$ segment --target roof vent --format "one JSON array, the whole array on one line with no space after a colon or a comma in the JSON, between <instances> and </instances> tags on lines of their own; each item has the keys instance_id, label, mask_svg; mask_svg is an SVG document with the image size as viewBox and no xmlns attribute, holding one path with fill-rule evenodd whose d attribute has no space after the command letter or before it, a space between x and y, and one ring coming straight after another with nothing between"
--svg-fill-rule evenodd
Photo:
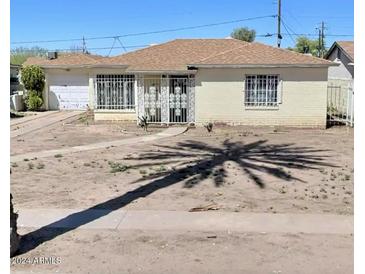
<instances>
[{"instance_id":1,"label":"roof vent","mask_svg":"<svg viewBox=\"0 0 365 274\"><path fill-rule=\"evenodd\" d=\"M48 52L47 56L49 60L56 59L57 57L57 52L55 51L51 51L53 52Z\"/></svg>"}]
</instances>

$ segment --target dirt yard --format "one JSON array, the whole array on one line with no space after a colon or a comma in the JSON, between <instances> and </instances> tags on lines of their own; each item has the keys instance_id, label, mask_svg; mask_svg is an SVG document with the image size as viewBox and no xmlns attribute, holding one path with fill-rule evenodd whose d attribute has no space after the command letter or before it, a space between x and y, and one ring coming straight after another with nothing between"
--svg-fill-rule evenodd
<instances>
[{"instance_id":1,"label":"dirt yard","mask_svg":"<svg viewBox=\"0 0 365 274\"><path fill-rule=\"evenodd\" d=\"M12 164L11 187L16 208L107 208L182 210L215 210L241 212L304 213L320 213L353 214L353 130L343 127L324 130L308 129L255 128L243 127L215 126L210 134L202 127L191 129L182 135L132 147L116 147L39 159L26 159L22 162ZM36 132L12 141L11 154L70 146L131 137L144 133L135 126L127 126L119 124L87 124L87 120L80 120L73 123ZM152 133L161 129L152 129Z\"/></svg>"},{"instance_id":2,"label":"dirt yard","mask_svg":"<svg viewBox=\"0 0 365 274\"><path fill-rule=\"evenodd\" d=\"M217 233L193 232L184 233L180 232L164 231L163 233L150 231L80 230L74 230L45 243L29 253L13 258L11 270L21 273L41 273L149 273L153 274L168 273L198 273L202 274L215 273L226 273L279 274L290 273L305 274L309 273L322 274L348 274L353 273L353 236L347 235L331 235L240 233L221 232ZM55 265L37 264L21 264L22 261L46 256L56 258L59 262Z\"/></svg>"},{"instance_id":3,"label":"dirt yard","mask_svg":"<svg viewBox=\"0 0 365 274\"><path fill-rule=\"evenodd\" d=\"M128 138L145 135L153 134L162 130L162 128L154 127L149 128L147 133L133 122L117 123L109 122L111 123L94 122L92 116L88 114L84 114L79 117L66 122L56 124L41 130L39 130L11 139L11 155L37 151L55 149L65 147L75 146L88 144L105 141L119 140L124 138Z\"/></svg>"}]
</instances>

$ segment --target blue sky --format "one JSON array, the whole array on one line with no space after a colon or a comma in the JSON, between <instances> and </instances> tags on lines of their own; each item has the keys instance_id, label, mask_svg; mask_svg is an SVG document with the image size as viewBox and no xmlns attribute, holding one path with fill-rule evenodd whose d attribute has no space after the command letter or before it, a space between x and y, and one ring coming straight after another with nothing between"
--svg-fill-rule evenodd
<instances>
[{"instance_id":1,"label":"blue sky","mask_svg":"<svg viewBox=\"0 0 365 274\"><path fill-rule=\"evenodd\" d=\"M276 0L182 0L136 0L132 1L116 0L95 1L91 0L55 0L51 1L39 0L11 0L11 42L23 41L50 40L89 37L111 36L199 25L229 21L253 17L276 14L277 10ZM322 20L326 23L326 34L342 34L353 35L353 0L282 0L282 17L291 32L316 34L316 28ZM223 38L229 36L234 28L245 26L256 29L258 35L276 32L276 18L266 18L256 20L211 27L158 34L120 38L124 46L154 44L178 38ZM20 46L32 46L36 45L51 49L67 49L74 46L81 46L81 41L69 41L65 42L24 44ZM113 38L103 40L87 40L87 48L109 47L113 46ZM259 37L255 40L271 45L276 45L276 37ZM353 37L327 37L326 42L329 47L334 40L352 40ZM284 35L282 42L282 47L293 46L293 42L289 35ZM104 55L108 54L110 50L92 50L92 52ZM123 49L113 49L111 55L122 53ZM287 32L283 26L281 32ZM121 46L117 41L114 46ZM11 44L12 48L20 45Z\"/></svg>"}]
</instances>

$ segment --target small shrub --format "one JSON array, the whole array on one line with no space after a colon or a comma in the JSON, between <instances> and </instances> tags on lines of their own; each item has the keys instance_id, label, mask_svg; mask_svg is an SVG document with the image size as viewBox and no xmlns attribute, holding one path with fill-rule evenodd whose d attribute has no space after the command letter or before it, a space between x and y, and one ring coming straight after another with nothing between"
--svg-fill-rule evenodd
<instances>
[{"instance_id":1,"label":"small shrub","mask_svg":"<svg viewBox=\"0 0 365 274\"><path fill-rule=\"evenodd\" d=\"M32 163L28 163L28 169L33 169L34 168L34 164Z\"/></svg>"},{"instance_id":2,"label":"small shrub","mask_svg":"<svg viewBox=\"0 0 365 274\"><path fill-rule=\"evenodd\" d=\"M158 172L163 172L167 170L165 166L161 165L160 167L155 170Z\"/></svg>"},{"instance_id":3,"label":"small shrub","mask_svg":"<svg viewBox=\"0 0 365 274\"><path fill-rule=\"evenodd\" d=\"M34 65L28 65L30 66L26 66L22 67L21 72L21 81L23 85L26 90L33 90L37 92L38 92L37 96L41 96L41 92L43 91L45 84L45 74L42 68L38 66Z\"/></svg>"},{"instance_id":4,"label":"small shrub","mask_svg":"<svg viewBox=\"0 0 365 274\"><path fill-rule=\"evenodd\" d=\"M18 167L17 163L11 163L11 167Z\"/></svg>"},{"instance_id":5,"label":"small shrub","mask_svg":"<svg viewBox=\"0 0 365 274\"><path fill-rule=\"evenodd\" d=\"M37 168L38 169L44 169L45 165L42 163L38 163Z\"/></svg>"},{"instance_id":6,"label":"small shrub","mask_svg":"<svg viewBox=\"0 0 365 274\"><path fill-rule=\"evenodd\" d=\"M148 125L149 125L148 121L148 117L146 116L141 116L143 117L138 117L139 121L139 126L143 128L146 132L148 129Z\"/></svg>"},{"instance_id":7,"label":"small shrub","mask_svg":"<svg viewBox=\"0 0 365 274\"><path fill-rule=\"evenodd\" d=\"M43 103L43 102L42 98L38 95L37 94L36 92L31 90L31 91L28 92L25 101L26 99L26 105L28 110L34 111L39 110Z\"/></svg>"},{"instance_id":8,"label":"small shrub","mask_svg":"<svg viewBox=\"0 0 365 274\"><path fill-rule=\"evenodd\" d=\"M57 154L53 156L56 158L60 158L64 156L61 154Z\"/></svg>"},{"instance_id":9,"label":"small shrub","mask_svg":"<svg viewBox=\"0 0 365 274\"><path fill-rule=\"evenodd\" d=\"M208 130L206 131L211 132L213 128L213 123L210 122L207 124L203 126Z\"/></svg>"},{"instance_id":10,"label":"small shrub","mask_svg":"<svg viewBox=\"0 0 365 274\"><path fill-rule=\"evenodd\" d=\"M29 159L28 158L24 158L24 161L29 161Z\"/></svg>"},{"instance_id":11,"label":"small shrub","mask_svg":"<svg viewBox=\"0 0 365 274\"><path fill-rule=\"evenodd\" d=\"M147 173L147 171L143 170L139 170L139 173L142 175L146 175Z\"/></svg>"},{"instance_id":12,"label":"small shrub","mask_svg":"<svg viewBox=\"0 0 365 274\"><path fill-rule=\"evenodd\" d=\"M125 171L130 167L126 165L124 165L122 164L117 162L113 162L109 161L109 165L111 168L110 173L124 172Z\"/></svg>"}]
</instances>

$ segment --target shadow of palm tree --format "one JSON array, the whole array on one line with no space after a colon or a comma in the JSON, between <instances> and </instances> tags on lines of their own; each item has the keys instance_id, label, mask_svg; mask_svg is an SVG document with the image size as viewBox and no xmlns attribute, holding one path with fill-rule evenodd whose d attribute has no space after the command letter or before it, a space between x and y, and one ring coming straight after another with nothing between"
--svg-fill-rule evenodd
<instances>
[{"instance_id":1,"label":"shadow of palm tree","mask_svg":"<svg viewBox=\"0 0 365 274\"><path fill-rule=\"evenodd\" d=\"M328 156L319 154L326 151L304 147L298 147L291 144L267 144L267 140L261 140L247 144L225 140L221 146L211 146L205 143L196 141L188 141L179 143L175 146L157 146L157 151L144 153L142 157L126 158L130 160L148 161L144 163L140 163L131 167L135 168L146 167L154 164L177 164L173 170L165 170L153 175L148 176L131 183L149 180L147 184L141 186L118 197L111 199L79 212L70 215L22 236L20 249L18 255L23 254L35 248L44 242L49 241L61 235L109 214L110 212L120 209L139 198L148 196L156 191L183 181L185 187L190 188L212 175L215 186L221 186L224 182L227 175L227 170L223 165L228 161L232 161L238 164L241 170L261 188L265 188L265 183L260 175L269 174L277 178L287 181L293 180L302 181L286 172L283 168L306 169L317 169L324 166L335 166L325 162Z\"/></svg>"},{"instance_id":2,"label":"shadow of palm tree","mask_svg":"<svg viewBox=\"0 0 365 274\"><path fill-rule=\"evenodd\" d=\"M317 154L325 152L325 150L319 150L306 147L296 147L291 144L269 145L266 140L261 140L247 144L225 140L221 147L211 146L203 142L193 141L180 142L175 146L157 145L158 150L153 152L144 153L142 157L128 158L126 160L148 160L149 162L145 164L139 164L133 167L141 167L153 165L153 161L159 160L159 164L169 164L177 161L173 159L181 159L177 169L163 172L144 177L134 182L134 183L158 178L162 177L168 180L168 176L175 176L179 179L185 178L185 187L192 187L203 180L212 177L216 186L221 186L224 182L228 172L224 165L227 162L233 162L237 164L243 172L261 188L265 188L265 184L259 174L268 174L286 181L295 180L303 182L301 179L293 176L284 170L284 168L297 169L317 169L322 166L333 166L323 161L329 156Z\"/></svg>"}]
</instances>

